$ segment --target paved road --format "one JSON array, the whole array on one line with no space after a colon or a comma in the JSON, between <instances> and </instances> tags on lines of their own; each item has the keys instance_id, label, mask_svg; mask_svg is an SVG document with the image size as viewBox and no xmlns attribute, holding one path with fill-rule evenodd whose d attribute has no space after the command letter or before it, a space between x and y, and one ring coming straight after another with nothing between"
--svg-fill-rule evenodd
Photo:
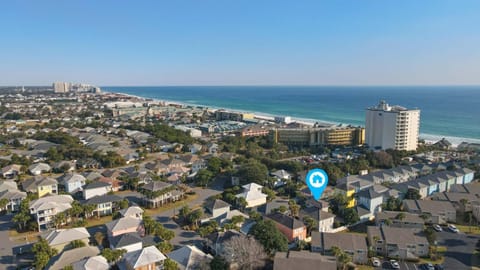
<instances>
[{"instance_id":1,"label":"paved road","mask_svg":"<svg viewBox=\"0 0 480 270\"><path fill-rule=\"evenodd\" d=\"M14 263L13 250L15 243L10 240L9 234L9 230L13 224L12 224L11 220L13 215L4 215L0 217L0 269L16 269L16 263Z\"/></svg>"},{"instance_id":2,"label":"paved road","mask_svg":"<svg viewBox=\"0 0 480 270\"><path fill-rule=\"evenodd\" d=\"M400 269L401 270L416 270L418 269L416 265L414 263L402 261L399 261ZM383 269L381 270L393 269L388 261L384 261L382 264L382 267L374 268L377 269Z\"/></svg>"},{"instance_id":3,"label":"paved road","mask_svg":"<svg viewBox=\"0 0 480 270\"><path fill-rule=\"evenodd\" d=\"M475 250L475 244L479 241L480 237L479 235L473 235L461 233L454 233L447 231L437 232L437 237L438 245L447 246L447 251L445 254L445 260L443 264L446 269L470 269L472 265L471 264L472 255Z\"/></svg>"}]
</instances>

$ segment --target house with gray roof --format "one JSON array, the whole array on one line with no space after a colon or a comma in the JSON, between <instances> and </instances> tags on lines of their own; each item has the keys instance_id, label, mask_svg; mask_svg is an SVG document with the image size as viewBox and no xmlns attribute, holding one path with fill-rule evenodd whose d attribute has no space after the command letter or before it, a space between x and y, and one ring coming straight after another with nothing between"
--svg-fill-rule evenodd
<instances>
[{"instance_id":1,"label":"house with gray roof","mask_svg":"<svg viewBox=\"0 0 480 270\"><path fill-rule=\"evenodd\" d=\"M35 163L28 167L28 171L33 175L39 175L43 173L45 173L51 171L51 166L45 163Z\"/></svg>"},{"instance_id":2,"label":"house with gray roof","mask_svg":"<svg viewBox=\"0 0 480 270\"><path fill-rule=\"evenodd\" d=\"M415 259L428 256L429 252L429 243L426 237L422 233L410 228L402 228L386 226L376 227L378 226L367 226L367 232L368 242L375 252L380 255L393 258L408 259Z\"/></svg>"},{"instance_id":3,"label":"house with gray roof","mask_svg":"<svg viewBox=\"0 0 480 270\"><path fill-rule=\"evenodd\" d=\"M121 209L119 212L122 217L131 217L139 219L142 219L144 211L143 209L137 206L131 206L125 209Z\"/></svg>"},{"instance_id":4,"label":"house with gray roof","mask_svg":"<svg viewBox=\"0 0 480 270\"><path fill-rule=\"evenodd\" d=\"M323 254L321 255L334 255L332 249L334 247L338 247L346 253L351 256L354 263L362 264L366 264L368 261L368 251L367 240L365 236L357 234L345 233L334 233L312 232L311 237L311 252L318 252Z\"/></svg>"},{"instance_id":5,"label":"house with gray roof","mask_svg":"<svg viewBox=\"0 0 480 270\"><path fill-rule=\"evenodd\" d=\"M107 261L103 256L99 255L98 256L94 256L85 258L75 262L71 264L73 268L73 270L106 270L110 269L110 266Z\"/></svg>"},{"instance_id":6,"label":"house with gray roof","mask_svg":"<svg viewBox=\"0 0 480 270\"><path fill-rule=\"evenodd\" d=\"M418 231L422 231L424 228L425 222L423 218L421 218L419 214L409 213L410 212L390 211L384 211L376 214L375 218L375 222L377 226L388 226L404 228L408 228L415 229Z\"/></svg>"},{"instance_id":7,"label":"house with gray roof","mask_svg":"<svg viewBox=\"0 0 480 270\"><path fill-rule=\"evenodd\" d=\"M145 248L124 254L122 262L118 265L121 270L125 269L132 270L155 269L162 269L163 263L166 258L166 256L159 251L155 246L150 246Z\"/></svg>"},{"instance_id":8,"label":"house with gray roof","mask_svg":"<svg viewBox=\"0 0 480 270\"><path fill-rule=\"evenodd\" d=\"M308 216L312 218L316 221L318 225L316 229L319 232L330 232L334 229L333 227L334 221L336 216L332 213L323 210L315 206L310 206L300 211L300 217L302 220L306 217Z\"/></svg>"},{"instance_id":9,"label":"house with gray roof","mask_svg":"<svg viewBox=\"0 0 480 270\"><path fill-rule=\"evenodd\" d=\"M131 217L122 217L124 218L117 219L110 222L106 224L105 225L107 229L107 234L109 237L109 239L116 236L127 233L139 233L139 235L143 236L144 232L143 221L139 219Z\"/></svg>"},{"instance_id":10,"label":"house with gray roof","mask_svg":"<svg viewBox=\"0 0 480 270\"><path fill-rule=\"evenodd\" d=\"M53 224L54 216L71 208L71 203L73 202L73 198L69 195L49 195L30 202L29 205L30 210L30 214L34 215L38 225L39 231L46 229L51 228Z\"/></svg>"},{"instance_id":11,"label":"house with gray roof","mask_svg":"<svg viewBox=\"0 0 480 270\"><path fill-rule=\"evenodd\" d=\"M61 270L70 265L74 263L90 257L97 256L100 252L99 247L90 246L82 247L64 251L58 255L52 258L49 263L45 269L54 270Z\"/></svg>"},{"instance_id":12,"label":"house with gray roof","mask_svg":"<svg viewBox=\"0 0 480 270\"><path fill-rule=\"evenodd\" d=\"M135 232L133 233L127 233L116 236L109 239L110 247L110 248L114 250L117 249L124 249L128 252L136 251L137 250L141 250L143 247L142 238L138 235L139 234Z\"/></svg>"},{"instance_id":13,"label":"house with gray roof","mask_svg":"<svg viewBox=\"0 0 480 270\"><path fill-rule=\"evenodd\" d=\"M456 210L452 203L448 201L421 200L404 200L403 202L404 210L408 212L416 214L423 215L427 217L426 222L432 223L443 224L451 222L456 223Z\"/></svg>"},{"instance_id":14,"label":"house with gray roof","mask_svg":"<svg viewBox=\"0 0 480 270\"><path fill-rule=\"evenodd\" d=\"M84 186L86 182L86 178L79 174L74 173L70 174L66 174L61 177L61 182L63 185L65 189L65 191L71 194L82 190L82 186Z\"/></svg>"},{"instance_id":15,"label":"house with gray roof","mask_svg":"<svg viewBox=\"0 0 480 270\"><path fill-rule=\"evenodd\" d=\"M200 269L202 265L208 265L213 258L210 254L205 253L196 247L192 245L186 245L167 254L167 257L173 260L177 263L179 270L191 270Z\"/></svg>"},{"instance_id":16,"label":"house with gray roof","mask_svg":"<svg viewBox=\"0 0 480 270\"><path fill-rule=\"evenodd\" d=\"M286 236L289 242L300 240L305 240L306 238L307 230L305 224L300 220L296 218L292 217L279 213L272 213L263 217L268 220L272 220L275 224L278 229Z\"/></svg>"},{"instance_id":17,"label":"house with gray roof","mask_svg":"<svg viewBox=\"0 0 480 270\"><path fill-rule=\"evenodd\" d=\"M9 211L10 212L14 212L18 211L20 207L21 201L28 197L26 192L19 191L18 189L10 189L6 190L0 191L0 200L5 199L8 201L7 205L2 210L0 207L0 211L5 210ZM15 186L16 188L16 183Z\"/></svg>"},{"instance_id":18,"label":"house with gray roof","mask_svg":"<svg viewBox=\"0 0 480 270\"><path fill-rule=\"evenodd\" d=\"M83 198L86 200L96 196L103 196L107 194L111 191L112 191L112 185L109 183L100 181L96 181L88 184L83 187L82 186L83 192Z\"/></svg>"},{"instance_id":19,"label":"house with gray roof","mask_svg":"<svg viewBox=\"0 0 480 270\"><path fill-rule=\"evenodd\" d=\"M21 165L16 164L12 164L7 166L6 166L1 169L1 173L3 178L9 179L14 178L19 175L22 174Z\"/></svg>"},{"instance_id":20,"label":"house with gray roof","mask_svg":"<svg viewBox=\"0 0 480 270\"><path fill-rule=\"evenodd\" d=\"M98 195L91 198L84 202L84 204L88 204L95 205L96 209L93 211L93 215L100 217L100 216L111 215L115 209L118 209L117 203L123 200L124 199L116 195L106 195L98 196Z\"/></svg>"},{"instance_id":21,"label":"house with gray roof","mask_svg":"<svg viewBox=\"0 0 480 270\"><path fill-rule=\"evenodd\" d=\"M89 239L91 236L85 228L79 227L80 228L64 229L59 229L44 233L40 236L46 240L50 247L54 248L61 252L66 249L68 249L72 241L80 241L84 242L87 247L89 243Z\"/></svg>"},{"instance_id":22,"label":"house with gray roof","mask_svg":"<svg viewBox=\"0 0 480 270\"><path fill-rule=\"evenodd\" d=\"M33 177L22 182L22 187L24 191L32 193L37 193L39 197L41 197L50 194L58 194L58 181L55 179L50 177L46 177L39 175Z\"/></svg>"},{"instance_id":23,"label":"house with gray roof","mask_svg":"<svg viewBox=\"0 0 480 270\"><path fill-rule=\"evenodd\" d=\"M287 270L296 269L300 270L309 269L336 270L337 270L337 259L333 256L325 256L310 252L306 251L292 251L286 252L275 252L273 270Z\"/></svg>"}]
</instances>

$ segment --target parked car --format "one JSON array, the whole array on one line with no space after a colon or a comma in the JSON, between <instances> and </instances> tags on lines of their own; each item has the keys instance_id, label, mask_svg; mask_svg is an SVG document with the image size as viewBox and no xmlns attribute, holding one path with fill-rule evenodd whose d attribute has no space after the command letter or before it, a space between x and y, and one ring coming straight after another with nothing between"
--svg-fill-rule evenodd
<instances>
[{"instance_id":1,"label":"parked car","mask_svg":"<svg viewBox=\"0 0 480 270\"><path fill-rule=\"evenodd\" d=\"M434 224L433 227L434 230L438 232L442 232L443 230L441 226L437 224Z\"/></svg>"},{"instance_id":2,"label":"parked car","mask_svg":"<svg viewBox=\"0 0 480 270\"><path fill-rule=\"evenodd\" d=\"M448 224L448 228L451 232L455 233L459 233L459 232L458 228L454 225L452 224Z\"/></svg>"},{"instance_id":3,"label":"parked car","mask_svg":"<svg viewBox=\"0 0 480 270\"><path fill-rule=\"evenodd\" d=\"M395 260L390 260L389 262L392 269L400 269L400 267L399 263Z\"/></svg>"},{"instance_id":4,"label":"parked car","mask_svg":"<svg viewBox=\"0 0 480 270\"><path fill-rule=\"evenodd\" d=\"M423 270L435 270L434 266L432 266L434 265L430 263L426 263L426 264L419 265L421 266L419 268Z\"/></svg>"},{"instance_id":5,"label":"parked car","mask_svg":"<svg viewBox=\"0 0 480 270\"><path fill-rule=\"evenodd\" d=\"M381 267L381 262L378 258L374 257L372 257L371 260L373 266L376 267Z\"/></svg>"}]
</instances>

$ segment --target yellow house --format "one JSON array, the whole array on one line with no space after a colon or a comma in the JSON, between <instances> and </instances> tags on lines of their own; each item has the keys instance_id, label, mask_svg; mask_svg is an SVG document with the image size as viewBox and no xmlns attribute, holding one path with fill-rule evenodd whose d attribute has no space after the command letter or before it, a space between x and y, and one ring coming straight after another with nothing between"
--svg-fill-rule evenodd
<instances>
[{"instance_id":1,"label":"yellow house","mask_svg":"<svg viewBox=\"0 0 480 270\"><path fill-rule=\"evenodd\" d=\"M357 203L355 199L355 194L359 191L366 189L367 189L372 186L373 186L373 182L368 181L358 178L358 176L354 175L353 176L349 176L339 179L337 182L336 191L340 192L346 196L348 201L347 206L349 208L354 207L358 204Z\"/></svg>"},{"instance_id":2,"label":"yellow house","mask_svg":"<svg viewBox=\"0 0 480 270\"><path fill-rule=\"evenodd\" d=\"M28 179L22 183L23 189L28 192L33 193L37 193L39 198L45 196L49 194L58 194L58 183L56 179L49 177L39 176L35 176L35 177Z\"/></svg>"},{"instance_id":3,"label":"yellow house","mask_svg":"<svg viewBox=\"0 0 480 270\"><path fill-rule=\"evenodd\" d=\"M337 192L342 194L346 196L347 198L347 208L351 208L356 206L355 193L355 189L351 189L345 190L338 188L336 190Z\"/></svg>"}]
</instances>

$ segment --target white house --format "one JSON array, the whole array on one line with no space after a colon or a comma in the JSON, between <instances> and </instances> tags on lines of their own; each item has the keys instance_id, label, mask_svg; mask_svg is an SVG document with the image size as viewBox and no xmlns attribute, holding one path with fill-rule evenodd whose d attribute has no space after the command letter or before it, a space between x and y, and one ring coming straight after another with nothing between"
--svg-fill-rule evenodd
<instances>
[{"instance_id":1,"label":"white house","mask_svg":"<svg viewBox=\"0 0 480 270\"><path fill-rule=\"evenodd\" d=\"M29 206L30 210L30 214L34 215L39 227L39 231L43 229L47 229L51 227L53 221L53 217L59 213L63 212L71 208L71 203L73 202L73 198L69 195L53 195L49 196L46 196L36 200L30 202Z\"/></svg>"},{"instance_id":2,"label":"white house","mask_svg":"<svg viewBox=\"0 0 480 270\"><path fill-rule=\"evenodd\" d=\"M51 169L50 165L49 165L45 163L35 163L37 164L32 164L32 165L28 167L28 171L33 175L39 175L46 172L49 172Z\"/></svg>"},{"instance_id":3,"label":"white house","mask_svg":"<svg viewBox=\"0 0 480 270\"><path fill-rule=\"evenodd\" d=\"M282 169L283 170L278 170L276 171L271 173L271 176L275 178L274 186L275 188L278 187L282 186L286 184L286 181L290 180L293 177L288 172Z\"/></svg>"},{"instance_id":4,"label":"white house","mask_svg":"<svg viewBox=\"0 0 480 270\"><path fill-rule=\"evenodd\" d=\"M83 195L84 199L88 200L89 199L96 196L101 196L106 194L112 190L112 188L111 184L103 182L97 181L89 184L83 187Z\"/></svg>"},{"instance_id":5,"label":"white house","mask_svg":"<svg viewBox=\"0 0 480 270\"><path fill-rule=\"evenodd\" d=\"M110 248L114 250L117 249L124 249L128 252L136 251L137 250L141 250L143 247L142 240L138 234L136 233L127 233L112 237L109 240L110 244Z\"/></svg>"},{"instance_id":6,"label":"white house","mask_svg":"<svg viewBox=\"0 0 480 270\"><path fill-rule=\"evenodd\" d=\"M255 183L252 183L242 186L245 190L241 193L236 195L237 198L244 198L247 203L247 208L249 208L265 204L267 199L267 195L263 193L262 192L263 186L259 185Z\"/></svg>"},{"instance_id":7,"label":"white house","mask_svg":"<svg viewBox=\"0 0 480 270\"><path fill-rule=\"evenodd\" d=\"M69 193L74 193L78 191L82 190L82 186L84 186L86 182L86 178L83 176L79 174L67 174L62 177L62 182L65 188L65 191Z\"/></svg>"},{"instance_id":8,"label":"white house","mask_svg":"<svg viewBox=\"0 0 480 270\"><path fill-rule=\"evenodd\" d=\"M173 251L167 254L168 257L176 262L179 269L182 270L192 270L199 269L201 265L209 262L214 258L210 254L206 254L202 251L196 247L192 245L186 245L179 249Z\"/></svg>"}]
</instances>

